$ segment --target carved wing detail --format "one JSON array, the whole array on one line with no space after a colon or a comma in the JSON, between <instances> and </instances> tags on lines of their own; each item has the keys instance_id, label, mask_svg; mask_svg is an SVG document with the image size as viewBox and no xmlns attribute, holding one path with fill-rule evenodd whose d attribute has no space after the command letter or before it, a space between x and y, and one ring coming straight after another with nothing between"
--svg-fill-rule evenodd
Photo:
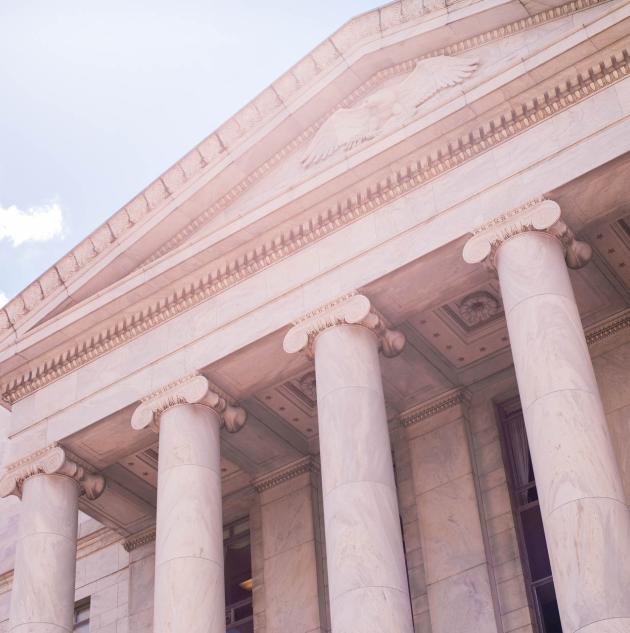
<instances>
[{"instance_id":1,"label":"carved wing detail","mask_svg":"<svg viewBox=\"0 0 630 633\"><path fill-rule=\"evenodd\" d=\"M324 160L340 149L348 150L375 137L393 126L398 125L414 113L416 108L441 90L460 83L471 75L478 63L478 59L457 57L437 56L422 60L416 64L415 68L405 79L394 85L384 87L369 96L359 105L352 108L342 108L333 113L318 130L301 161L305 168Z\"/></svg>"},{"instance_id":2,"label":"carved wing detail","mask_svg":"<svg viewBox=\"0 0 630 633\"><path fill-rule=\"evenodd\" d=\"M438 92L443 89L460 83L469 77L477 67L478 60L471 58L440 56L429 58L420 61L406 79L399 84L399 93L402 100L410 102L413 107L417 107L426 101Z\"/></svg>"},{"instance_id":3,"label":"carved wing detail","mask_svg":"<svg viewBox=\"0 0 630 633\"><path fill-rule=\"evenodd\" d=\"M364 106L359 106L352 108L342 108L333 113L318 130L301 162L306 167L323 160L341 148L347 150L367 140L373 138L374 134L370 132L370 113L368 108Z\"/></svg>"}]
</instances>

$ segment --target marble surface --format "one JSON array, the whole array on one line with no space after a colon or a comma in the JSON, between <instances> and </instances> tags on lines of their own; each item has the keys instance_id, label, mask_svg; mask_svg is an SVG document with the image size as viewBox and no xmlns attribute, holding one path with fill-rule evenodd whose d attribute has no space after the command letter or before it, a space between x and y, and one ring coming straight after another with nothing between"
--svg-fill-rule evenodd
<instances>
[{"instance_id":1,"label":"marble surface","mask_svg":"<svg viewBox=\"0 0 630 633\"><path fill-rule=\"evenodd\" d=\"M630 519L621 478L564 258L562 244L558 239L536 231L525 231L505 240L498 248L496 260L519 388L563 628L568 633L587 630L594 632L612 631L625 618L630 618L630 566L620 562L630 560Z\"/></svg>"},{"instance_id":2,"label":"marble surface","mask_svg":"<svg viewBox=\"0 0 630 633\"><path fill-rule=\"evenodd\" d=\"M377 339L373 332L362 326L350 325L337 325L318 334L314 344L319 414L319 429L328 576L332 630L336 633L395 631L402 633L412 633L411 611L389 437L383 396Z\"/></svg>"},{"instance_id":3,"label":"marble surface","mask_svg":"<svg viewBox=\"0 0 630 633\"><path fill-rule=\"evenodd\" d=\"M465 632L473 630L485 633L498 633L480 515L480 507L472 465L466 418L461 406L428 419L427 432L421 433L412 426L406 430L409 441L424 566L433 633Z\"/></svg>"},{"instance_id":4,"label":"marble surface","mask_svg":"<svg viewBox=\"0 0 630 633\"><path fill-rule=\"evenodd\" d=\"M483 564L430 585L428 589L428 597L431 616L432 631L448 633L494 633L498 630L493 607L492 596L489 582L487 565Z\"/></svg>"},{"instance_id":5,"label":"marble surface","mask_svg":"<svg viewBox=\"0 0 630 633\"><path fill-rule=\"evenodd\" d=\"M78 508L79 484L69 476L39 474L27 478L23 485L22 505L11 602L10 631L21 633L69 633L73 631Z\"/></svg>"},{"instance_id":6,"label":"marble surface","mask_svg":"<svg viewBox=\"0 0 630 633\"><path fill-rule=\"evenodd\" d=\"M281 358L280 337L289 323L309 308L361 287L387 315L402 319L454 296L485 273L464 271L459 251L463 236L478 224L535 195L563 190L568 197L567 221L578 230L628 203L626 197L605 195L628 180L610 167L628 152L630 99L627 79L576 102L506 140L497 134L478 155L474 150L425 181L398 197L396 178L455 138L455 127L465 135L540 95L538 87L549 92L617 53L629 7L625 1L602 2L513 33L508 30L473 45L481 63L470 84L439 96L409 126L309 174L292 168L304 152L294 144L278 164L263 163L263 179L256 170L275 149L330 114L355 87L391 65L551 6L564 1L456 2L396 2L352 23L363 44L337 32L318 51L325 58L309 56L265 94L282 100L287 119L277 131L259 101L221 130L199 146L198 160L210 161L198 180L178 184L172 170L147 191L151 213L141 219L133 202L110 223L116 243L86 271L78 249L76 275L10 333L16 345L0 351L1 376L23 365L34 371L90 335L119 329L135 312L195 285L204 277L230 266L239 280L182 313L176 300L168 320L154 325L16 402L11 413L12 460L57 441L72 441L86 459L96 457L104 467L123 458L132 441L114 425L143 396L166 382L200 369L234 384L249 397L298 373L307 360ZM339 630L409 630L402 581L391 468L377 358L365 365L368 380L361 378L363 357L352 352L320 371L322 450L329 520L328 527L341 535L331 546L345 566L331 569L338 586L351 588L333 600ZM608 516L617 536L628 533L618 506L620 485L611 469L604 425L583 423L602 418L587 369L580 365L580 323L571 312L571 296L558 292L556 296L514 300L513 313L523 322L512 338L529 378L519 376L526 404L536 413L540 469L551 518L583 502L585 532L596 535L601 525L588 523L592 516ZM461 428L453 428L431 438L416 456L415 491L436 514L424 509L423 548L417 535L409 554L411 584L423 589L414 595L417 632L492 628L485 563L468 570L457 565L481 560L468 457ZM220 595L216 539L222 509L215 476L197 451L213 440L200 431L198 446L180 444L174 462L162 478L160 561L164 570L155 595L164 597L163 626L195 630L184 614L195 600L216 619L207 626L221 628L208 588ZM266 601L275 615L257 622L257 633L268 626L305 628L315 621L309 575L294 584L281 570L291 565L312 569L306 504L286 502L267 514L268 575L275 594ZM147 633L153 627L142 600L128 621L105 577L112 574L124 588L125 554L112 547L77 563L77 585L84 595L98 595L94 633ZM486 513L499 560L514 547L504 519L511 511L506 485L501 480L498 443L480 449L477 459L489 467L477 483L485 492L475 511ZM173 236L173 218L191 219L249 173L254 180L189 241L160 261L138 267L145 255ZM571 617L587 623L587 611L604 612L601 571L588 550L571 552L571 533L558 526L558 550L596 572L593 579L583 580L590 593ZM324 237L308 233L309 223L359 198L374 208ZM462 385L478 381L481 364L471 364L464 374L450 369L448 359L429 348L446 344L443 335L423 348L440 379ZM103 516L153 521L153 507L129 496L102 498ZM251 434L248 459L264 465L278 446ZM510 596L513 577L496 568L498 601L507 608L517 606ZM425 376L410 365L399 382L417 383L419 403L426 393ZM601 174L594 195L581 189L580 178L589 171ZM625 618L583 625L582 631L616 630ZM574 391L574 404L555 408L549 384L556 393ZM235 144L248 120L271 125ZM296 248L278 260L270 251L278 242ZM176 196L156 206L154 196L165 186ZM569 436L577 460L555 449ZM592 509L585 500L590 493L613 504ZM621 540L609 538L610 545L624 561L628 555ZM624 429L628 414L616 408L615 429ZM391 586L381 591L367 585L381 575ZM143 571L136 597L154 583ZM96 427L113 450L102 454ZM444 7L432 16L422 14L427 4ZM361 510L350 517L343 495ZM416 21L404 17L412 5L420 11ZM242 434L234 443L234 454L246 445ZM3 552L0 556L8 571L14 559ZM425 559L431 609L426 606ZM386 539L373 523L392 533ZM353 543L363 544L364 561ZM444 609L455 598L462 606ZM252 498L242 495L239 509ZM63 264L74 269L71 255ZM559 417L551 426L545 416ZM541 284L547 271L538 269Z\"/></svg>"},{"instance_id":7,"label":"marble surface","mask_svg":"<svg viewBox=\"0 0 630 633\"><path fill-rule=\"evenodd\" d=\"M283 633L288 630L294 633L320 633L319 589L317 574L320 563L317 559L314 525L312 489L309 472L261 493L263 556L263 569L265 592L265 633Z\"/></svg>"},{"instance_id":8,"label":"marble surface","mask_svg":"<svg viewBox=\"0 0 630 633\"><path fill-rule=\"evenodd\" d=\"M160 415L160 428L156 530L154 625L154 633L225 633L224 617L223 532L220 461L220 418L216 412L202 405L182 404L169 408Z\"/></svg>"}]
</instances>

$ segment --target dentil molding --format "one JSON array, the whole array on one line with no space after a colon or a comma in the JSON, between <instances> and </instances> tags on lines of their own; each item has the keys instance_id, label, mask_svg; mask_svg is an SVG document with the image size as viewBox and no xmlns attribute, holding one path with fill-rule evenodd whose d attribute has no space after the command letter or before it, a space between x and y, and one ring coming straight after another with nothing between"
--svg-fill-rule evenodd
<instances>
[{"instance_id":1,"label":"dentil molding","mask_svg":"<svg viewBox=\"0 0 630 633\"><path fill-rule=\"evenodd\" d=\"M0 310L0 340L16 328L29 313L116 245L146 217L155 213L209 169L218 166L226 156L268 123L289 102L311 88L311 74L320 75L338 63L348 45L356 45L366 34L359 31L352 37L343 37L345 46L341 48L328 39L187 154L152 183ZM258 166L190 224L159 248L146 264L167 253L208 222L217 212L230 204L264 176L289 154L313 136L319 128L338 108L351 106L389 77L411 70L418 61L440 55L457 55L484 45L604 3L610 0L572 0L563 5L554 7L481 33L379 71L300 134ZM341 28L333 37L339 37L345 29L352 31L357 20L371 20L383 30L399 28L405 21L419 18L425 11L407 13L393 4L355 18ZM407 9L418 5L406 2Z\"/></svg>"},{"instance_id":2,"label":"dentil molding","mask_svg":"<svg viewBox=\"0 0 630 633\"><path fill-rule=\"evenodd\" d=\"M577 74L548 91L511 110L452 140L445 139L443 147L428 155L416 156L385 181L371 182L355 192L344 205L333 205L310 220L277 235L271 240L248 249L247 253L237 253L227 266L211 270L200 278L196 284L189 284L145 305L133 314L121 318L90 337L84 339L53 357L45 358L27 372L22 369L15 372L2 387L1 397L9 406L37 390L203 302L367 215L423 185L458 167L581 101L625 78L630 74L630 55L625 51L619 55L608 58L591 70L587 77Z\"/></svg>"},{"instance_id":3,"label":"dentil molding","mask_svg":"<svg viewBox=\"0 0 630 633\"><path fill-rule=\"evenodd\" d=\"M242 408L231 403L228 397L213 386L209 382L204 376L194 373L162 387L143 399L132 415L131 424L136 431L151 426L156 432L159 428L160 415L170 407L182 404L197 404L205 406L216 412L219 416L222 426L232 433L239 431L245 424L247 417L247 412Z\"/></svg>"},{"instance_id":4,"label":"dentil molding","mask_svg":"<svg viewBox=\"0 0 630 633\"><path fill-rule=\"evenodd\" d=\"M556 202L539 197L506 212L474 230L473 235L466 244L463 251L464 260L471 264L485 262L491 269L496 269L496 254L499 248L505 241L518 234L529 231L538 231L547 233L559 239L563 246L567 264L570 268L577 269L587 264L591 260L592 252L590 245L577 239L571 230L561 219L561 210Z\"/></svg>"},{"instance_id":5,"label":"dentil molding","mask_svg":"<svg viewBox=\"0 0 630 633\"><path fill-rule=\"evenodd\" d=\"M374 332L378 337L380 349L386 357L395 357L402 351L406 341L405 335L401 332L390 328L389 324L386 320L371 304L370 300L366 296L353 292L306 314L295 322L293 327L286 333L283 344L284 350L288 353L294 353L304 350L311 356L313 355L313 343L318 334L327 329L339 325L348 324L366 327Z\"/></svg>"},{"instance_id":6,"label":"dentil molding","mask_svg":"<svg viewBox=\"0 0 630 633\"><path fill-rule=\"evenodd\" d=\"M39 474L56 474L68 476L76 480L80 486L81 494L86 496L90 500L95 500L102 494L106 485L105 479L102 475L91 472L91 468L86 464L59 445L55 443L9 465L0 481L0 497L4 498L10 495L22 496L23 483L28 477Z\"/></svg>"},{"instance_id":7,"label":"dentil molding","mask_svg":"<svg viewBox=\"0 0 630 633\"><path fill-rule=\"evenodd\" d=\"M430 401L415 406L400 414L399 419L401 426L406 427L421 422L442 412L470 401L470 393L464 389L454 389Z\"/></svg>"},{"instance_id":8,"label":"dentil molding","mask_svg":"<svg viewBox=\"0 0 630 633\"><path fill-rule=\"evenodd\" d=\"M259 493L270 489L305 473L315 472L319 472L319 463L313 456L308 456L257 478L253 480L252 484L255 490Z\"/></svg>"}]
</instances>

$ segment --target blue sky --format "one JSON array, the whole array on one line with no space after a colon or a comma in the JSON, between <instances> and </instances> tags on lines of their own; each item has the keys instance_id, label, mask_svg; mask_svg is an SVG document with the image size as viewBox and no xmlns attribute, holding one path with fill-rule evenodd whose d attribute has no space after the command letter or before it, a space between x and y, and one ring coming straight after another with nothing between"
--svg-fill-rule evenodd
<instances>
[{"instance_id":1,"label":"blue sky","mask_svg":"<svg viewBox=\"0 0 630 633\"><path fill-rule=\"evenodd\" d=\"M175 161L343 23L355 15L381 4L372 0L263 1L186 0L3 0L0 4L0 304L16 294Z\"/></svg>"}]
</instances>

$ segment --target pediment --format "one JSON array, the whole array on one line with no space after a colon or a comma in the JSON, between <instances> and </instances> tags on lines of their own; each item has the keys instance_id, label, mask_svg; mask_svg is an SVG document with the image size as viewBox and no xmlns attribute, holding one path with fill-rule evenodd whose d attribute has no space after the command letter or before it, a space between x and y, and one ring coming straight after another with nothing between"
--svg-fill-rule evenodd
<instances>
[{"instance_id":1,"label":"pediment","mask_svg":"<svg viewBox=\"0 0 630 633\"><path fill-rule=\"evenodd\" d=\"M166 273L143 289L147 295L205 263L246 244L256 232L261 236L308 206L345 189L349 182L379 168L424 143L428 146L446 130L476 117L521 90L555 72L552 67L533 76L523 58L524 49L532 59L576 27L572 15L581 10L585 22L616 2L603 0L579 0L540 11L528 10L518 1L488 11L483 0L457 12L457 7L431 12L413 3L395 3L360 17L327 40L161 176L0 311L0 351L57 316L105 294L106 288L124 287L126 279L159 265ZM455 62L455 70L434 90L426 91L421 82L435 81L435 71L422 73L423 65ZM187 258L187 249L208 238L214 238L206 252ZM356 132L331 141L325 130L354 127ZM556 66L563 52L554 51L553 62ZM451 121L447 123L439 112L446 112Z\"/></svg>"}]
</instances>

